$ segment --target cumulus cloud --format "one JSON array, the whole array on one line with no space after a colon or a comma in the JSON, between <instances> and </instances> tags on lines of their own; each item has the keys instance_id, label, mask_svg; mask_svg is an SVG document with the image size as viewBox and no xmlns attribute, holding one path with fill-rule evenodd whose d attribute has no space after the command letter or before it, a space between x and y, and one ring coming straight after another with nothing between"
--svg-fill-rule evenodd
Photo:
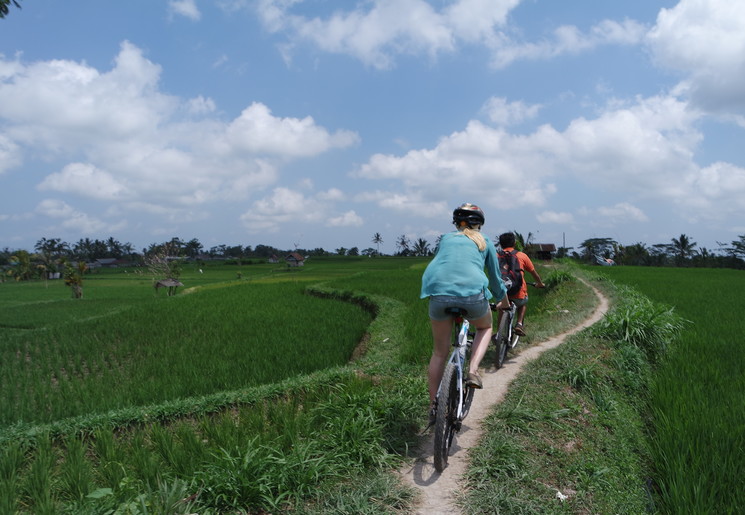
<instances>
[{"instance_id":1,"label":"cumulus cloud","mask_svg":"<svg viewBox=\"0 0 745 515\"><path fill-rule=\"evenodd\" d=\"M354 210L350 210L338 216L332 217L328 219L327 225L331 227L351 227L360 226L363 224L363 220Z\"/></svg>"},{"instance_id":2,"label":"cumulus cloud","mask_svg":"<svg viewBox=\"0 0 745 515\"><path fill-rule=\"evenodd\" d=\"M537 221L541 223L550 224L570 224L574 222L574 217L571 213L550 211L543 211L536 216Z\"/></svg>"},{"instance_id":3,"label":"cumulus cloud","mask_svg":"<svg viewBox=\"0 0 745 515\"><path fill-rule=\"evenodd\" d=\"M484 105L482 110L492 122L500 126L507 126L520 123L533 118L537 115L542 106L536 104L532 105L526 105L523 101L508 102L506 98L496 97L491 97Z\"/></svg>"},{"instance_id":4,"label":"cumulus cloud","mask_svg":"<svg viewBox=\"0 0 745 515\"><path fill-rule=\"evenodd\" d=\"M157 86L161 71L160 67L145 59L140 49L128 42L123 42L112 71L103 73L83 63L61 60L41 61L18 67L0 83L0 97L12 98L13 102L0 102L0 118L4 119L8 136L27 145L38 145L63 153L70 148L78 148L108 140L121 140L127 138L152 138L157 127L170 116L177 105L177 99L157 92Z\"/></svg>"},{"instance_id":5,"label":"cumulus cloud","mask_svg":"<svg viewBox=\"0 0 745 515\"><path fill-rule=\"evenodd\" d=\"M742 114L745 107L745 3L726 0L681 0L677 5L669 9L661 9L658 15L656 26L648 33L647 42L658 65L682 72L685 76L679 91L688 93L696 105L704 109L725 113L735 108Z\"/></svg>"},{"instance_id":6,"label":"cumulus cloud","mask_svg":"<svg viewBox=\"0 0 745 515\"><path fill-rule=\"evenodd\" d=\"M7 61L0 54L0 97L15 100L0 103L0 173L21 163L25 153L62 161L60 171L48 175L38 186L41 190L75 195L108 202L118 202L119 213L147 211L149 206L179 211L186 217L197 206L215 200L237 201L259 196L278 181L281 164L356 144L360 140L356 133L344 130L330 131L319 125L310 117L276 117L265 104L253 103L232 120L224 120L212 99L200 96L186 100L160 91L161 67L147 59L139 47L124 41L110 71L100 71L84 63L62 60L32 62Z\"/></svg>"},{"instance_id":7,"label":"cumulus cloud","mask_svg":"<svg viewBox=\"0 0 745 515\"><path fill-rule=\"evenodd\" d=\"M378 204L393 209L404 211L419 199L435 199L452 197L471 198L475 190L488 199L480 203L500 209L529 205L538 206L543 205L556 187L547 179L553 172L552 158L532 140L540 139L540 135L526 138L510 135L502 129L489 127L477 121L471 121L464 131L454 133L440 141L434 149L411 151L401 157L377 154L355 172L357 176L372 179L398 179L405 187L394 193L378 195ZM431 209L426 209L421 212L439 216Z\"/></svg>"},{"instance_id":8,"label":"cumulus cloud","mask_svg":"<svg viewBox=\"0 0 745 515\"><path fill-rule=\"evenodd\" d=\"M57 222L59 227L84 235L89 235L102 233L119 229L122 225L111 225L76 209L63 201L52 199L45 199L38 204L36 211L39 214L50 218Z\"/></svg>"},{"instance_id":9,"label":"cumulus cloud","mask_svg":"<svg viewBox=\"0 0 745 515\"><path fill-rule=\"evenodd\" d=\"M201 17L201 14L196 4L196 0L169 0L168 6L169 12L171 16L177 15L185 17L197 22Z\"/></svg>"},{"instance_id":10,"label":"cumulus cloud","mask_svg":"<svg viewBox=\"0 0 745 515\"><path fill-rule=\"evenodd\" d=\"M294 13L293 8L303 0L261 0L258 4L258 13L266 28L273 32L285 31L292 40L309 41L322 51L350 55L370 66L383 69L393 67L396 56L402 54L435 56L440 53L453 51L459 42L474 43L496 39L495 27L504 25L508 14L521 0L510 0L499 2L487 0L461 0L450 2L438 10L425 0L376 0L359 4L347 10L338 10L325 17L310 18Z\"/></svg>"},{"instance_id":11,"label":"cumulus cloud","mask_svg":"<svg viewBox=\"0 0 745 515\"><path fill-rule=\"evenodd\" d=\"M346 147L357 143L359 137L351 131L339 131L333 134L316 125L312 117L300 118L280 118L274 117L268 107L260 103L254 103L241 113L227 128L225 132L227 139L234 148L244 150L256 154L273 154L291 157L296 157L317 155L335 147Z\"/></svg>"},{"instance_id":12,"label":"cumulus cloud","mask_svg":"<svg viewBox=\"0 0 745 515\"><path fill-rule=\"evenodd\" d=\"M270 195L254 202L248 211L240 216L240 220L249 231L254 233L266 231L272 232L277 231L282 224L289 222L311 223L320 222L325 218L326 206L313 197L306 196L302 193L285 187L279 187L274 189Z\"/></svg>"},{"instance_id":13,"label":"cumulus cloud","mask_svg":"<svg viewBox=\"0 0 745 515\"><path fill-rule=\"evenodd\" d=\"M642 210L626 202L623 202L610 206L599 207L596 211L598 215L607 219L611 219L615 222L621 223L626 221L643 222L647 221L649 219Z\"/></svg>"},{"instance_id":14,"label":"cumulus cloud","mask_svg":"<svg viewBox=\"0 0 745 515\"><path fill-rule=\"evenodd\" d=\"M341 213L333 211L336 203L345 199L345 195L339 190L335 188L315 193L311 192L305 193L284 187L277 187L269 195L252 203L249 209L240 216L241 223L252 233L278 231L282 225L287 223L300 224L319 224L329 227L357 227L363 225L363 218L352 209Z\"/></svg>"},{"instance_id":15,"label":"cumulus cloud","mask_svg":"<svg viewBox=\"0 0 745 515\"><path fill-rule=\"evenodd\" d=\"M52 174L46 177L39 186L39 190L53 190L61 192L72 192L84 196L106 200L113 200L127 195L126 188L107 172L98 169L92 165L84 163L73 163L64 167L61 172Z\"/></svg>"},{"instance_id":16,"label":"cumulus cloud","mask_svg":"<svg viewBox=\"0 0 745 515\"><path fill-rule=\"evenodd\" d=\"M20 148L14 141L0 133L0 174L1 174L21 164L22 161Z\"/></svg>"},{"instance_id":17,"label":"cumulus cloud","mask_svg":"<svg viewBox=\"0 0 745 515\"><path fill-rule=\"evenodd\" d=\"M585 51L599 45L624 45L639 44L646 32L646 27L632 20L603 20L584 33L576 26L563 26L556 29L550 38L537 42L520 42L512 40L506 29L508 16L521 0L508 0L497 2L490 0L461 0L449 2L438 10L425 0L376 0L359 4L347 10L337 10L325 17L310 18L294 13L293 8L301 4L303 0L261 0L257 7L260 18L269 31L286 33L291 40L309 41L322 51L350 55L370 66L383 69L393 67L398 55L426 55L433 58L441 53L450 53L463 45L482 45L493 52L492 64L500 69L517 60L551 58L561 54Z\"/></svg>"},{"instance_id":18,"label":"cumulus cloud","mask_svg":"<svg viewBox=\"0 0 745 515\"><path fill-rule=\"evenodd\" d=\"M431 199L472 198L476 191L483 206L498 209L548 206L555 193L571 178L591 187L600 197L604 193L675 205L693 219L725 216L719 206L728 199L732 209L742 209L744 200L732 202L733 198L745 199L745 170L722 162L703 168L695 163L695 150L703 135L696 128L702 114L685 102L669 96L654 96L626 104L614 102L596 117L574 119L563 131L544 124L528 135L510 134L501 127L490 127L472 120L464 130L441 139L434 148L411 151L401 156L377 154L355 172L355 176L372 180L399 182L403 186L394 191L377 190L358 197L360 201L376 203L379 207L404 212L412 206L421 206L420 216L443 216L445 208L434 210ZM630 202L622 202L609 207L594 208L593 214L607 220L647 221L647 215ZM573 215L547 209L538 216L539 221L550 223L570 222ZM693 212L685 206L698 206Z\"/></svg>"},{"instance_id":19,"label":"cumulus cloud","mask_svg":"<svg viewBox=\"0 0 745 515\"><path fill-rule=\"evenodd\" d=\"M516 61L527 60L549 59L565 54L576 54L603 45L632 45L640 43L646 35L647 27L633 20L627 19L621 22L610 20L604 20L592 27L586 34L575 26L562 26L554 30L551 38L536 42L518 42L506 37L501 40L498 45L493 45L493 52L492 65L497 68L503 68Z\"/></svg>"}]
</instances>

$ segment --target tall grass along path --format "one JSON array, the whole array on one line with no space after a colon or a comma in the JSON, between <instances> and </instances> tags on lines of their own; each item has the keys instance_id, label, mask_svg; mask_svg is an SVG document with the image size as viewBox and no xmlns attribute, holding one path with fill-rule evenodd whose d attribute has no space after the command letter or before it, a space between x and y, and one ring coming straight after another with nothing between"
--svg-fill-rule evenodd
<instances>
[{"instance_id":1,"label":"tall grass along path","mask_svg":"<svg viewBox=\"0 0 745 515\"><path fill-rule=\"evenodd\" d=\"M516 377L525 363L536 358L545 351L556 347L562 343L570 336L598 322L609 309L608 299L599 291L580 278L591 288L600 302L591 316L575 327L545 341L526 348L518 355L506 361L501 369L488 368L483 375L483 388L473 400L468 418L464 421L457 440L451 449L447 467L441 474L435 470L432 453L433 445L433 434L429 435L422 443L414 463L405 465L399 472L404 481L420 492L420 502L416 513L423 515L451 514L460 512L453 502L459 484L468 464L467 450L476 445L481 436L481 422L504 397L510 384Z\"/></svg>"}]
</instances>

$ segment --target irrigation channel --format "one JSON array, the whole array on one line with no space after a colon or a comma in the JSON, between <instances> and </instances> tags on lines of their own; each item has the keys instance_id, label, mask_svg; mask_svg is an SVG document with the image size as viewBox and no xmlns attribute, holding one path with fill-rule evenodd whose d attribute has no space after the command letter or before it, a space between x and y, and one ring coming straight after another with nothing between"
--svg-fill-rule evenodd
<instances>
[{"instance_id":1,"label":"irrigation channel","mask_svg":"<svg viewBox=\"0 0 745 515\"><path fill-rule=\"evenodd\" d=\"M608 300L600 291L586 283L592 288L599 302L592 315L577 326L548 340L530 346L521 350L520 354L511 356L500 370L496 370L492 367L483 372L483 389L476 392L470 411L453 443L448 461L448 467L441 473L436 472L433 461L433 436L431 432L423 441L414 463L405 465L399 472L405 482L414 487L420 495L416 513L423 515L454 514L460 511L453 496L462 488L461 483L468 464L468 450L477 444L481 436L481 422L505 396L511 382L516 378L524 364L536 358L545 351L556 347L565 341L569 336L590 326L602 319L609 306Z\"/></svg>"}]
</instances>

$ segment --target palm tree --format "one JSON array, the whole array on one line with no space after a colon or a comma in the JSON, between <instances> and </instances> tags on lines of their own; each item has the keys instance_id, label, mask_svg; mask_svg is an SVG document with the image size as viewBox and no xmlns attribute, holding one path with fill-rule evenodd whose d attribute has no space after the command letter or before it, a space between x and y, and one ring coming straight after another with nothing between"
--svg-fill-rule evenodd
<instances>
[{"instance_id":1,"label":"palm tree","mask_svg":"<svg viewBox=\"0 0 745 515\"><path fill-rule=\"evenodd\" d=\"M203 246L197 238L193 238L185 244L185 248L187 255L191 257L196 258L202 250ZM241 246L240 251L242 255L242 248Z\"/></svg>"},{"instance_id":2,"label":"palm tree","mask_svg":"<svg viewBox=\"0 0 745 515\"><path fill-rule=\"evenodd\" d=\"M42 238L35 244L34 249L41 253L47 254L52 257L60 257L68 253L69 248L69 244L58 238Z\"/></svg>"},{"instance_id":3,"label":"palm tree","mask_svg":"<svg viewBox=\"0 0 745 515\"><path fill-rule=\"evenodd\" d=\"M740 256L745 257L745 235L739 235L739 240L735 240L731 242L732 246L732 251L736 256Z\"/></svg>"},{"instance_id":4,"label":"palm tree","mask_svg":"<svg viewBox=\"0 0 745 515\"><path fill-rule=\"evenodd\" d=\"M430 246L428 242L422 238L419 238L414 244L412 251L415 256L426 256L430 255L431 251L430 250Z\"/></svg>"},{"instance_id":5,"label":"palm tree","mask_svg":"<svg viewBox=\"0 0 745 515\"><path fill-rule=\"evenodd\" d=\"M111 257L118 258L122 257L123 253L122 249L122 245L119 241L112 237L109 237L106 241L106 245L109 253Z\"/></svg>"},{"instance_id":6,"label":"palm tree","mask_svg":"<svg viewBox=\"0 0 745 515\"><path fill-rule=\"evenodd\" d=\"M410 248L410 241L405 234L399 237L396 242L396 247L400 249L399 254L405 256L409 254Z\"/></svg>"},{"instance_id":7,"label":"palm tree","mask_svg":"<svg viewBox=\"0 0 745 515\"><path fill-rule=\"evenodd\" d=\"M379 249L379 245L384 242L383 241L382 236L378 233L376 232L373 237L372 241L377 247L377 255L380 255Z\"/></svg>"},{"instance_id":8,"label":"palm tree","mask_svg":"<svg viewBox=\"0 0 745 515\"><path fill-rule=\"evenodd\" d=\"M18 0L0 0L0 18L4 18L9 14L9 10L8 6L11 4L20 9L21 7L17 1Z\"/></svg>"},{"instance_id":9,"label":"palm tree","mask_svg":"<svg viewBox=\"0 0 745 515\"><path fill-rule=\"evenodd\" d=\"M671 239L672 244L670 246L671 251L675 254L677 264L680 266L688 257L696 254L695 248L697 244L696 242L691 242L688 236L682 233L678 239L674 238Z\"/></svg>"},{"instance_id":10,"label":"palm tree","mask_svg":"<svg viewBox=\"0 0 745 515\"><path fill-rule=\"evenodd\" d=\"M645 244L641 242L637 242L637 243L623 247L621 251L621 263L629 265L644 265L648 260L649 256L649 252Z\"/></svg>"}]
</instances>

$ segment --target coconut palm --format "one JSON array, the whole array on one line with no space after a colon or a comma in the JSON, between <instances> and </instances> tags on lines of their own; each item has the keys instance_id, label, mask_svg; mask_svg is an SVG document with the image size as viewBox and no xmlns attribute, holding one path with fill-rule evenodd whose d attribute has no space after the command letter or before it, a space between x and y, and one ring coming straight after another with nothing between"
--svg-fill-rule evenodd
<instances>
[{"instance_id":1,"label":"coconut palm","mask_svg":"<svg viewBox=\"0 0 745 515\"><path fill-rule=\"evenodd\" d=\"M422 238L419 238L414 244L412 251L415 256L427 256L431 254L430 246L428 242Z\"/></svg>"},{"instance_id":2,"label":"coconut palm","mask_svg":"<svg viewBox=\"0 0 745 515\"><path fill-rule=\"evenodd\" d=\"M408 256L410 252L410 246L411 242L405 234L399 237L396 242L396 246L399 250L400 248L399 255Z\"/></svg>"},{"instance_id":3,"label":"coconut palm","mask_svg":"<svg viewBox=\"0 0 745 515\"><path fill-rule=\"evenodd\" d=\"M741 257L745 257L745 235L739 235L739 240L735 240L731 242L732 246L732 252L736 255Z\"/></svg>"},{"instance_id":4,"label":"coconut palm","mask_svg":"<svg viewBox=\"0 0 745 515\"><path fill-rule=\"evenodd\" d=\"M376 246L377 250L377 255L380 255L379 247L382 242L383 244L383 240L381 234L376 232L373 237L372 242L377 245Z\"/></svg>"},{"instance_id":5,"label":"coconut palm","mask_svg":"<svg viewBox=\"0 0 745 515\"><path fill-rule=\"evenodd\" d=\"M11 4L20 9L21 7L17 1L18 0L0 0L0 18L4 18L8 15L9 11L9 6Z\"/></svg>"},{"instance_id":6,"label":"coconut palm","mask_svg":"<svg viewBox=\"0 0 745 515\"><path fill-rule=\"evenodd\" d=\"M675 255L677 265L682 265L687 258L696 254L696 242L691 242L688 236L682 233L678 239L672 237L670 248L671 252Z\"/></svg>"}]
</instances>

